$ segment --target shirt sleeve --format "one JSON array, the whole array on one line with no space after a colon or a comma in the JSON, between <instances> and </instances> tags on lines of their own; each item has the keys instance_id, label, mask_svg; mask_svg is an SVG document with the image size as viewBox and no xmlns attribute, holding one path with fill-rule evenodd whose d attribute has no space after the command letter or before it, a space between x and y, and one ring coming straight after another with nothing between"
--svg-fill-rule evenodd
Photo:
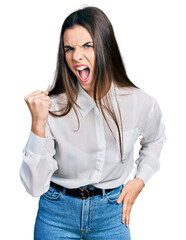
<instances>
[{"instance_id":1,"label":"shirt sleeve","mask_svg":"<svg viewBox=\"0 0 186 240\"><path fill-rule=\"evenodd\" d=\"M50 131L49 126L47 121L45 132L45 139L35 134L31 131L27 142L25 146L22 151L22 162L20 170L20 177L21 181L25 188L28 193L35 197L39 197L49 189L50 179L53 173L58 169L57 162L54 158L55 152L56 152L55 147L55 140Z\"/></svg>"},{"instance_id":2,"label":"shirt sleeve","mask_svg":"<svg viewBox=\"0 0 186 240\"><path fill-rule=\"evenodd\" d=\"M162 116L162 114L158 103L156 99L154 99L151 110L149 112L145 117L145 120L141 130L142 130L142 137L140 141L141 148L140 148L139 152L139 156L135 162L136 164L136 170L134 174L134 178L139 178L143 180L145 185L147 183L154 173L158 171L160 168L160 164L159 159L163 144L167 139L166 135L165 134L165 127L161 120Z\"/></svg>"}]
</instances>

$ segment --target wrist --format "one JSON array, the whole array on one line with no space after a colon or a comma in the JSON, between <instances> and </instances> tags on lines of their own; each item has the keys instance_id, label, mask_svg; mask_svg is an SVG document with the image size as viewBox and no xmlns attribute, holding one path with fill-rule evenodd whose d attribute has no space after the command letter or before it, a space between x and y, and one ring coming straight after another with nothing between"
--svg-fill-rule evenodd
<instances>
[{"instance_id":1,"label":"wrist","mask_svg":"<svg viewBox=\"0 0 186 240\"><path fill-rule=\"evenodd\" d=\"M45 138L45 130L46 124L39 122L32 122L31 131L35 134L41 137Z\"/></svg>"},{"instance_id":2,"label":"wrist","mask_svg":"<svg viewBox=\"0 0 186 240\"><path fill-rule=\"evenodd\" d=\"M145 185L144 181L140 178L135 178L136 182L137 182L144 187Z\"/></svg>"}]
</instances>

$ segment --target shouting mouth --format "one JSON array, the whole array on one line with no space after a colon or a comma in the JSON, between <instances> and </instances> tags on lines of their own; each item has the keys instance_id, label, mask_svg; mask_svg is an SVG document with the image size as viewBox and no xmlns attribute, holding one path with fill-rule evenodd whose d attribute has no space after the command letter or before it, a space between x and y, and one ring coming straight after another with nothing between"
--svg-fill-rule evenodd
<instances>
[{"instance_id":1,"label":"shouting mouth","mask_svg":"<svg viewBox=\"0 0 186 240\"><path fill-rule=\"evenodd\" d=\"M89 80L90 76L90 71L89 67L85 66L86 65L83 65L76 67L76 70L79 77L82 82L87 82Z\"/></svg>"}]
</instances>

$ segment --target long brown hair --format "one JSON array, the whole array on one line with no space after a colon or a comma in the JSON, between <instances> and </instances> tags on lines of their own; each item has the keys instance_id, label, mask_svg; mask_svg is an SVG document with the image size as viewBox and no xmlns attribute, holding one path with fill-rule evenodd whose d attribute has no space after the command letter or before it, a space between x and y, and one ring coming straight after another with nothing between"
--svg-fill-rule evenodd
<instances>
[{"instance_id":1,"label":"long brown hair","mask_svg":"<svg viewBox=\"0 0 186 240\"><path fill-rule=\"evenodd\" d=\"M93 75L94 77L94 100L98 108L97 101L99 102L100 108L104 118L110 130L113 134L112 130L109 125L105 116L101 99L101 94L106 87L111 84L112 80L118 87L132 87L139 88L130 81L127 75L118 45L115 37L113 28L108 18L103 11L96 7L85 7L70 14L65 20L61 29L59 46L54 80L51 86L48 88L49 96L56 96L62 93L65 93L67 98L67 103L63 109L60 109L61 114L53 113L59 111L48 111L52 116L59 117L65 116L73 107L78 121L78 131L79 129L79 120L75 106L80 107L76 102L78 91L77 79L73 72L69 68L65 59L65 55L63 43L63 37L65 30L69 29L76 25L82 26L88 30L94 42L95 56L95 66ZM117 118L112 104L110 95L106 94L104 105L105 108L116 124L119 136L121 158L123 153L123 134L121 139L121 134ZM118 104L119 115L121 120L120 110ZM121 122L121 130L123 130L122 121Z\"/></svg>"}]
</instances>

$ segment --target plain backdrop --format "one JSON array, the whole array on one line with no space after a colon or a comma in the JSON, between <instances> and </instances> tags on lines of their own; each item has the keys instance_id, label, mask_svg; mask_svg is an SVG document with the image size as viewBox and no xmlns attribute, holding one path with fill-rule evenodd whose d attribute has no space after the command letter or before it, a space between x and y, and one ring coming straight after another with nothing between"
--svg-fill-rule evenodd
<instances>
[{"instance_id":1,"label":"plain backdrop","mask_svg":"<svg viewBox=\"0 0 186 240\"><path fill-rule=\"evenodd\" d=\"M1 194L0 212L1 220L1 239L33 240L33 231L39 198L35 198L27 193L20 181L19 172L22 160L22 150L27 141L31 126L31 115L24 100L25 96L37 90L46 90L53 80L56 63L58 45L61 26L65 18L72 12L85 4L101 8L109 18L113 26L129 78L139 87L157 99L162 112L162 121L165 125L167 138L160 157L161 169L152 177L139 195L134 204L131 212L130 227L132 240L186 239L185 228L185 204L186 200L185 189L185 179L186 159L185 155L186 145L185 139L186 129L186 117L185 113L186 95L185 89L186 73L185 65L186 61L186 41L185 28L186 18L184 1L178 0L139 0L105 1L97 0L91 1L71 0L67 1L53 0L12 1L8 0L0 2L0 70L1 92L0 96L1 110L0 124L1 154L1 170L0 174ZM135 160L138 155L139 141L135 145ZM132 172L128 180L133 178Z\"/></svg>"}]
</instances>

